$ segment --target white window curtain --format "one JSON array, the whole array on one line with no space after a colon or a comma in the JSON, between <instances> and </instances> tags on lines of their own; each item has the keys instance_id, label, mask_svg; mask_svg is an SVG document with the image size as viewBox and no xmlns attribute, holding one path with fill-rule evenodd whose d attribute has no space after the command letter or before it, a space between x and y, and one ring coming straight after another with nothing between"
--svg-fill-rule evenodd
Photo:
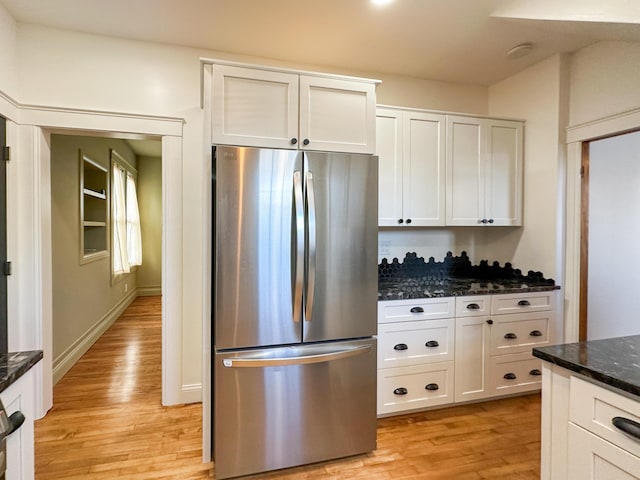
<instances>
[{"instance_id":1,"label":"white window curtain","mask_svg":"<svg viewBox=\"0 0 640 480\"><path fill-rule=\"evenodd\" d=\"M130 266L142 265L142 250L141 235L140 218L138 206L136 185L133 176L127 172L126 205L126 234L128 262Z\"/></svg>"},{"instance_id":2,"label":"white window curtain","mask_svg":"<svg viewBox=\"0 0 640 480\"><path fill-rule=\"evenodd\" d=\"M113 209L112 216L113 232L112 236L113 242L112 250L113 260L113 274L121 274L130 272L130 266L127 251L127 215L125 191L125 173L123 169L114 162L112 166L113 172Z\"/></svg>"}]
</instances>

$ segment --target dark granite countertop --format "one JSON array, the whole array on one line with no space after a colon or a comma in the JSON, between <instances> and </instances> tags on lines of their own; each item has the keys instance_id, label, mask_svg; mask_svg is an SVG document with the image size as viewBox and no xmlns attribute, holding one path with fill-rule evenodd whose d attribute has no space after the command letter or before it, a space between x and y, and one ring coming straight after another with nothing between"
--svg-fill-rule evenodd
<instances>
[{"instance_id":1,"label":"dark granite countertop","mask_svg":"<svg viewBox=\"0 0 640 480\"><path fill-rule=\"evenodd\" d=\"M15 382L39 361L43 358L43 353L40 349L36 351L11 352L6 355L0 355L0 392L3 391Z\"/></svg>"},{"instance_id":2,"label":"dark granite countertop","mask_svg":"<svg viewBox=\"0 0 640 480\"><path fill-rule=\"evenodd\" d=\"M456 279L430 280L422 280L418 279L393 282L379 283L378 294L378 300L397 300L423 298L461 296L493 294L520 293L546 291L560 289L560 286L544 284L524 283L507 279L502 280L496 279L489 282L471 278L458 278Z\"/></svg>"},{"instance_id":3,"label":"dark granite countertop","mask_svg":"<svg viewBox=\"0 0 640 480\"><path fill-rule=\"evenodd\" d=\"M640 396L640 335L581 342L533 348L533 355L544 360L634 395Z\"/></svg>"}]
</instances>

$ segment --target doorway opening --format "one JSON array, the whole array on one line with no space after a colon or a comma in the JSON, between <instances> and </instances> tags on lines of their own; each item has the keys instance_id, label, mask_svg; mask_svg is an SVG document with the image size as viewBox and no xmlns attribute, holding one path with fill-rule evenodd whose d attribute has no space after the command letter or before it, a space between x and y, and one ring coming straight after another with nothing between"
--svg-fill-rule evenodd
<instances>
[{"instance_id":1,"label":"doorway opening","mask_svg":"<svg viewBox=\"0 0 640 480\"><path fill-rule=\"evenodd\" d=\"M629 335L640 333L635 321L635 286L640 265L636 238L640 235L640 190L636 187L640 182L640 131L634 131L582 143L581 188L580 277L579 340L592 340Z\"/></svg>"}]
</instances>

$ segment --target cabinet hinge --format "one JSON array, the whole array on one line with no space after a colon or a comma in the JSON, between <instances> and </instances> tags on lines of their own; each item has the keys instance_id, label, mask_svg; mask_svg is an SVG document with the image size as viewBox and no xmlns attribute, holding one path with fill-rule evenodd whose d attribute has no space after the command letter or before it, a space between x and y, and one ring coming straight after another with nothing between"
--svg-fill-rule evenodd
<instances>
[{"instance_id":1,"label":"cabinet hinge","mask_svg":"<svg viewBox=\"0 0 640 480\"><path fill-rule=\"evenodd\" d=\"M4 275L7 276L11 275L12 273L12 262L8 261L5 261L4 264Z\"/></svg>"},{"instance_id":2,"label":"cabinet hinge","mask_svg":"<svg viewBox=\"0 0 640 480\"><path fill-rule=\"evenodd\" d=\"M584 166L581 166L580 169L580 177L583 178L584 178L585 169Z\"/></svg>"},{"instance_id":3,"label":"cabinet hinge","mask_svg":"<svg viewBox=\"0 0 640 480\"><path fill-rule=\"evenodd\" d=\"M6 161L10 161L10 147L8 146L4 146L0 148L0 152L1 160Z\"/></svg>"}]
</instances>

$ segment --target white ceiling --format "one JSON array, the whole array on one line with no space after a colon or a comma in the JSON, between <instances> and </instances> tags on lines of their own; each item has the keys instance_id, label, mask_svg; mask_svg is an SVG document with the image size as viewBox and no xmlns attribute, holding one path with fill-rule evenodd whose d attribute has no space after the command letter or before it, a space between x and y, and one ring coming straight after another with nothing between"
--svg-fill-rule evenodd
<instances>
[{"instance_id":1,"label":"white ceiling","mask_svg":"<svg viewBox=\"0 0 640 480\"><path fill-rule=\"evenodd\" d=\"M348 72L395 74L459 83L490 85L558 52L571 52L599 40L623 40L640 41L638 0L398 0L384 7L375 7L367 0L0 0L17 22L36 24L77 31L275 59L286 63L322 66ZM505 55L509 49L523 42L534 43L532 54L510 61Z\"/></svg>"}]
</instances>

